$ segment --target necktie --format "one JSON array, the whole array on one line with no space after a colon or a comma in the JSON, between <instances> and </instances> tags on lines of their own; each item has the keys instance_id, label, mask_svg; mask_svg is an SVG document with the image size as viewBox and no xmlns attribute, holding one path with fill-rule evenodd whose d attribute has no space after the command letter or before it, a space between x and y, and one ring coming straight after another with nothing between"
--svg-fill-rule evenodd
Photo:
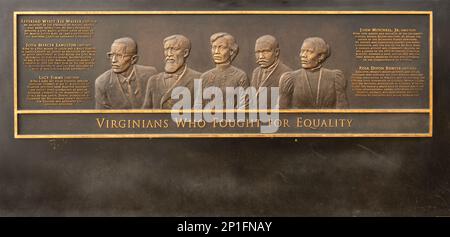
<instances>
[{"instance_id":1,"label":"necktie","mask_svg":"<svg viewBox=\"0 0 450 237\"><path fill-rule=\"evenodd\" d=\"M127 86L127 92L130 96L131 95L133 94L131 85L131 81L128 77L125 81L125 82Z\"/></svg>"},{"instance_id":2,"label":"necktie","mask_svg":"<svg viewBox=\"0 0 450 237\"><path fill-rule=\"evenodd\" d=\"M261 87L267 76L267 71L269 70L263 69L261 71L261 76L258 84L258 88Z\"/></svg>"},{"instance_id":3,"label":"necktie","mask_svg":"<svg viewBox=\"0 0 450 237\"><path fill-rule=\"evenodd\" d=\"M133 108L135 108L136 103L134 93L132 87L132 82L131 77L130 77L125 80L125 81L127 88L127 94L129 98Z\"/></svg>"}]
</instances>

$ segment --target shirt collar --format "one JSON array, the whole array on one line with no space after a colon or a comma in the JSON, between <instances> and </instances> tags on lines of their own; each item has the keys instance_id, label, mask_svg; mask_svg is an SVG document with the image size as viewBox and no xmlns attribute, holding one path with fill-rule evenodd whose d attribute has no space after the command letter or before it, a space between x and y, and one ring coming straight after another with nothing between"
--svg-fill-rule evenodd
<instances>
[{"instance_id":1,"label":"shirt collar","mask_svg":"<svg viewBox=\"0 0 450 237\"><path fill-rule=\"evenodd\" d=\"M134 65L131 67L133 67L131 72L129 76L127 77L125 77L120 74L118 74L118 76L120 83L127 83L129 80L130 82L136 80L135 74L136 74Z\"/></svg>"},{"instance_id":2,"label":"shirt collar","mask_svg":"<svg viewBox=\"0 0 450 237\"><path fill-rule=\"evenodd\" d=\"M279 63L279 59L277 59L272 65L267 68L262 68L263 70L269 72L275 70L275 69L278 65Z\"/></svg>"},{"instance_id":3,"label":"shirt collar","mask_svg":"<svg viewBox=\"0 0 450 237\"><path fill-rule=\"evenodd\" d=\"M314 72L315 72L321 69L322 65L323 64L319 64L317 67L309 69L307 69L307 71Z\"/></svg>"}]
</instances>

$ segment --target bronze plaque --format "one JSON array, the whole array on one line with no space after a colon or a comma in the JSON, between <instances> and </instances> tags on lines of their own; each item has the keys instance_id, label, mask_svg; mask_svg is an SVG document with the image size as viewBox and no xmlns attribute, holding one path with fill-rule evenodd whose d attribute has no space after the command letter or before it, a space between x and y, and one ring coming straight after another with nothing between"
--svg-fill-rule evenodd
<instances>
[{"instance_id":1,"label":"bronze plaque","mask_svg":"<svg viewBox=\"0 0 450 237\"><path fill-rule=\"evenodd\" d=\"M433 90L432 84L433 32L431 11L22 11L14 13L14 138L141 138L164 137L432 137Z\"/></svg>"}]
</instances>

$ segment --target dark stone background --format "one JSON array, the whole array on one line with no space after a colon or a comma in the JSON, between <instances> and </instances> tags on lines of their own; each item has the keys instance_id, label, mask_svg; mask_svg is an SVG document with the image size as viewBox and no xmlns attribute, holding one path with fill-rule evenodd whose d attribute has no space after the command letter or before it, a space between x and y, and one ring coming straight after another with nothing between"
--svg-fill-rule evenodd
<instances>
[{"instance_id":1,"label":"dark stone background","mask_svg":"<svg viewBox=\"0 0 450 237\"><path fill-rule=\"evenodd\" d=\"M65 1L13 1L0 0L0 27L2 35L1 47L0 84L0 216L167 216L405 216L421 216L450 215L450 209L449 100L449 36L448 27L450 7L446 1L307 1L297 2L285 0L275 1L121 1L105 0L98 2L77 0ZM344 138L228 139L97 139L18 140L13 138L13 108L12 11L17 10L88 10L333 10L434 10L434 136L430 138Z\"/></svg>"}]
</instances>

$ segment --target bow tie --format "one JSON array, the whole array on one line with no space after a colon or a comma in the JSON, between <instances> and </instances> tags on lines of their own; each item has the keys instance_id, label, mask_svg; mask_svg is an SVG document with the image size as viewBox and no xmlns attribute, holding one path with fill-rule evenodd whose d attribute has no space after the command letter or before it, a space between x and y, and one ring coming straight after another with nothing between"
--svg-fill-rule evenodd
<instances>
[{"instance_id":1,"label":"bow tie","mask_svg":"<svg viewBox=\"0 0 450 237\"><path fill-rule=\"evenodd\" d=\"M178 74L168 73L164 73L164 79L177 78L180 76Z\"/></svg>"},{"instance_id":2,"label":"bow tie","mask_svg":"<svg viewBox=\"0 0 450 237\"><path fill-rule=\"evenodd\" d=\"M271 70L272 69L264 68L263 67L262 71L265 75L266 74L270 72Z\"/></svg>"}]
</instances>

